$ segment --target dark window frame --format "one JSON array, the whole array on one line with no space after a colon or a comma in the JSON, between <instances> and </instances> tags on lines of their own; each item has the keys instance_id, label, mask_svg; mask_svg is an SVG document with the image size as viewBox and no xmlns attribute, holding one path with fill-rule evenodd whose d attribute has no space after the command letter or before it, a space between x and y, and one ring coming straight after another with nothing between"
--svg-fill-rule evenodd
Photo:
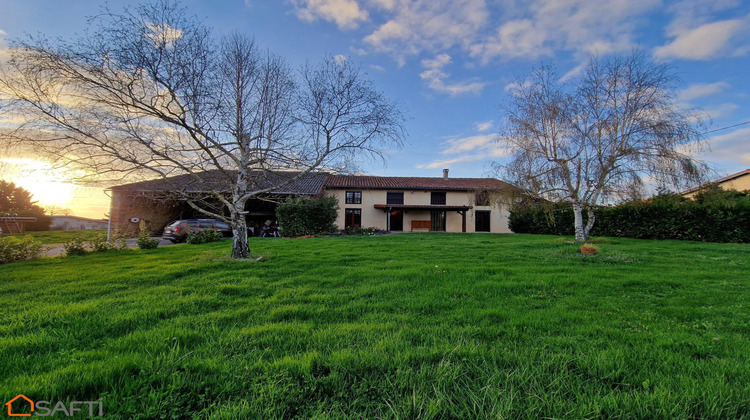
<instances>
[{"instance_id":1,"label":"dark window frame","mask_svg":"<svg viewBox=\"0 0 750 420\"><path fill-rule=\"evenodd\" d=\"M402 190L401 192L395 191L391 191L386 193L386 204L403 205L404 203L404 193Z\"/></svg>"},{"instance_id":2,"label":"dark window frame","mask_svg":"<svg viewBox=\"0 0 750 420\"><path fill-rule=\"evenodd\" d=\"M361 204L362 202L362 191L346 191L345 194L345 204Z\"/></svg>"},{"instance_id":3,"label":"dark window frame","mask_svg":"<svg viewBox=\"0 0 750 420\"><path fill-rule=\"evenodd\" d=\"M433 205L446 205L447 201L447 192L433 191L431 193L430 204Z\"/></svg>"},{"instance_id":4,"label":"dark window frame","mask_svg":"<svg viewBox=\"0 0 750 420\"><path fill-rule=\"evenodd\" d=\"M361 209L357 208L345 208L345 228L361 228L362 224L361 220L362 214Z\"/></svg>"}]
</instances>

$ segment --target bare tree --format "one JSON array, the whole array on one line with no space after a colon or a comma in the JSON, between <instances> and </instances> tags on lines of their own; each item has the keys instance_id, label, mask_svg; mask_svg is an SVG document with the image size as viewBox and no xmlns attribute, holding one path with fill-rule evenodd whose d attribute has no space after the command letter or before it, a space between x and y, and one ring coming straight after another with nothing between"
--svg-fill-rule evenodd
<instances>
[{"instance_id":1,"label":"bare tree","mask_svg":"<svg viewBox=\"0 0 750 420\"><path fill-rule=\"evenodd\" d=\"M13 130L0 133L0 141L39 153L58 163L77 169L84 180L106 181L159 178L167 180L176 175L190 175L194 181L187 190L184 185L176 185L170 190L197 210L231 224L234 235L232 257L243 258L249 255L245 214L246 202L287 186L316 169L348 163L354 155L379 155L386 145L400 145L403 135L401 112L365 79L356 66L327 58L320 66L308 66L298 73L291 70L284 60L270 53L261 53L251 39L236 32L215 42L209 30L174 2L165 0L116 13L107 11L91 19L91 32L70 43L33 39L13 43L10 58L0 73L0 96L13 118ZM293 175L280 177L274 175L292 169ZM201 176L211 170L212 177Z\"/></svg>"},{"instance_id":2,"label":"bare tree","mask_svg":"<svg viewBox=\"0 0 750 420\"><path fill-rule=\"evenodd\" d=\"M692 152L701 148L700 120L694 112L682 108L676 103L674 85L678 81L668 66L651 62L641 52L634 52L628 56L603 59L591 56L581 76L563 82L550 67L542 67L534 71L529 78L512 85L510 102L506 109L505 130L499 139L513 152L508 163L498 165L508 179L514 180L517 185L545 199L570 203L574 211L576 241L586 241L595 221L593 207L629 190L636 190L646 182L662 186L679 186L697 182L706 172L706 166L692 157Z\"/></svg>"}]
</instances>

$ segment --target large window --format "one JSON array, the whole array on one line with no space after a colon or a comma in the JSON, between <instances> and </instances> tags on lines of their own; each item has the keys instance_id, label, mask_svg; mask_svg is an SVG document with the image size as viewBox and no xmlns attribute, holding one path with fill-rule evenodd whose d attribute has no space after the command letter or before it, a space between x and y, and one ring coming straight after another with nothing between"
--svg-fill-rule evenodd
<instances>
[{"instance_id":1,"label":"large window","mask_svg":"<svg viewBox=\"0 0 750 420\"><path fill-rule=\"evenodd\" d=\"M445 205L446 203L446 192L432 192L431 195L431 205Z\"/></svg>"},{"instance_id":2,"label":"large window","mask_svg":"<svg viewBox=\"0 0 750 420\"><path fill-rule=\"evenodd\" d=\"M362 192L360 191L346 191L346 196L345 200L346 204L361 204L362 200Z\"/></svg>"},{"instance_id":3,"label":"large window","mask_svg":"<svg viewBox=\"0 0 750 420\"><path fill-rule=\"evenodd\" d=\"M345 211L345 228L361 228L361 209L350 209L346 208Z\"/></svg>"},{"instance_id":4,"label":"large window","mask_svg":"<svg viewBox=\"0 0 750 420\"><path fill-rule=\"evenodd\" d=\"M475 232L490 232L491 223L490 220L491 211L481 211L477 210L475 213Z\"/></svg>"},{"instance_id":5,"label":"large window","mask_svg":"<svg viewBox=\"0 0 750 420\"><path fill-rule=\"evenodd\" d=\"M404 204L404 193L402 192L387 192L387 198L386 203L389 204L393 204L400 205Z\"/></svg>"}]
</instances>

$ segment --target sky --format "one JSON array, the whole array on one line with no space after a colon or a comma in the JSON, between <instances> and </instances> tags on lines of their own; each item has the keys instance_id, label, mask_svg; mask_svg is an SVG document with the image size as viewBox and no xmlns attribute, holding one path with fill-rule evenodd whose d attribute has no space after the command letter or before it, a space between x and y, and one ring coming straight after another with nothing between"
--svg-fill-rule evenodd
<instances>
[{"instance_id":1,"label":"sky","mask_svg":"<svg viewBox=\"0 0 750 420\"><path fill-rule=\"evenodd\" d=\"M385 162L365 162L360 171L383 176L442 176L442 169L449 168L451 177L493 177L490 163L504 160L504 151L495 140L502 124L502 108L508 99L508 87L542 63L554 66L562 77L575 76L589 52L604 56L640 50L658 62L671 65L681 81L677 94L682 106L701 108L711 120L706 135L709 150L699 156L714 167L716 178L750 168L750 76L750 3L746 0L410 0L185 0L180 2L219 35L238 30L254 36L257 44L287 58L292 67L318 61L326 55L341 56L360 64L375 85L405 110L407 136L403 149L391 151ZM0 55L10 39L39 34L70 39L83 31L88 17L98 12L103 2L75 0L0 0ZM31 190L43 204L72 209L74 215L101 217L108 209L107 197L100 189L76 186L33 156L0 157L0 176ZM109 0L108 6L115 11L135 2Z\"/></svg>"}]
</instances>

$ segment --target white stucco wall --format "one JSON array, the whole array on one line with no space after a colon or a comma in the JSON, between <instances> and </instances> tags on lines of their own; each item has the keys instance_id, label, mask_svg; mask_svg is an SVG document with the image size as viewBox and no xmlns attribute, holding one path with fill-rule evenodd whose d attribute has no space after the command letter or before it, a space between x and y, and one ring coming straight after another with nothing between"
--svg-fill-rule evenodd
<instances>
[{"instance_id":1,"label":"white stucco wall","mask_svg":"<svg viewBox=\"0 0 750 420\"><path fill-rule=\"evenodd\" d=\"M431 191L378 190L328 189L326 193L337 198L340 208L336 223L339 229L343 229L345 225L345 208L361 209L362 215L362 227L373 227L383 230L387 228L386 213L381 209L374 208L374 204L386 204L387 192L404 192L404 205L429 205L431 200ZM475 232L475 210L490 210L490 228L492 233L512 233L508 227L508 206L502 202L502 197L492 206L474 206L474 192L457 192L447 191L446 196L446 204L456 206L470 206L474 207L466 212L466 232ZM410 231L412 220L430 220L430 211L420 210L405 210L403 220L404 231ZM447 211L446 216L446 232L462 232L462 217L457 211ZM346 191L362 191L362 204L345 204L345 198Z\"/></svg>"}]
</instances>

